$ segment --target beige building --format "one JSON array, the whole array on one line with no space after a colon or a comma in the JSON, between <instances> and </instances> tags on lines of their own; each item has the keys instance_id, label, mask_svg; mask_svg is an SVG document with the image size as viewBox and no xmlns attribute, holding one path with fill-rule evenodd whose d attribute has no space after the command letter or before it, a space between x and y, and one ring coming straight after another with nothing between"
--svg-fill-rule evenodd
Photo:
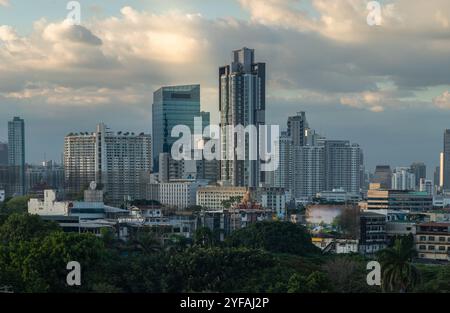
<instances>
[{"instance_id":1,"label":"beige building","mask_svg":"<svg viewBox=\"0 0 450 313\"><path fill-rule=\"evenodd\" d=\"M210 187L203 187L198 189L197 194L197 205L204 207L210 210L220 210L225 208L221 205L223 201L228 200L233 197L243 197L247 190L247 187L220 187L212 186Z\"/></svg>"},{"instance_id":2,"label":"beige building","mask_svg":"<svg viewBox=\"0 0 450 313\"><path fill-rule=\"evenodd\" d=\"M446 261L450 261L450 223L438 223L430 222L428 223L424 223L417 225L416 236L416 249L418 253L419 258Z\"/></svg>"}]
</instances>

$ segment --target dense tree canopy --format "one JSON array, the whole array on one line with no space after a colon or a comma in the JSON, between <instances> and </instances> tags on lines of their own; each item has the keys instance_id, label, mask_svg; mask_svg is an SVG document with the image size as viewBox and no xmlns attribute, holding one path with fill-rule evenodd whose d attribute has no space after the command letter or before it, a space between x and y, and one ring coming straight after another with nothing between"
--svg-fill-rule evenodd
<instances>
[{"instance_id":1,"label":"dense tree canopy","mask_svg":"<svg viewBox=\"0 0 450 313\"><path fill-rule=\"evenodd\" d=\"M18 196L16 197L10 198L5 201L1 206L1 213L4 214L19 213L23 213L27 212L28 204L28 202L30 198L29 196Z\"/></svg>"},{"instance_id":2,"label":"dense tree canopy","mask_svg":"<svg viewBox=\"0 0 450 313\"><path fill-rule=\"evenodd\" d=\"M240 246L245 247L259 249L263 249L270 252L277 253L286 253L298 255L304 255L313 254L321 251L311 243L311 237L308 233L305 227L287 222L258 222L247 227L236 231L227 239L228 245L236 247Z\"/></svg>"},{"instance_id":3,"label":"dense tree canopy","mask_svg":"<svg viewBox=\"0 0 450 313\"><path fill-rule=\"evenodd\" d=\"M358 255L332 256L318 253L303 227L284 222L258 223L234 233L225 244L217 242L209 229L199 228L192 241L180 236L170 236L163 242L156 231L140 230L127 242L120 241L106 228L100 238L91 234L65 233L55 224L43 221L39 217L26 214L11 214L0 227L0 288L6 286L15 292L232 292L276 292L280 293L339 292L379 292L381 288L366 285L366 265L368 260ZM410 283L404 291L414 291L429 292L450 291L450 266L421 266L419 268L423 279L416 289ZM66 266L69 261L78 261L81 266L81 286L69 287L66 283L67 270ZM385 265L396 264L393 260L406 261L406 266L410 266L410 255L406 258L397 258L401 249L395 247L381 254ZM386 268L397 269L397 265ZM401 279L405 276L394 274ZM394 292L400 287L395 285Z\"/></svg>"}]
</instances>

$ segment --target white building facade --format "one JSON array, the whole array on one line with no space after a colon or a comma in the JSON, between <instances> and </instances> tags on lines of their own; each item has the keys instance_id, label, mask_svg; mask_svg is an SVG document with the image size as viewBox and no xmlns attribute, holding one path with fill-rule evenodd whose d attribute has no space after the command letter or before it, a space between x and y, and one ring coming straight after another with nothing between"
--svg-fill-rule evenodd
<instances>
[{"instance_id":1,"label":"white building facade","mask_svg":"<svg viewBox=\"0 0 450 313\"><path fill-rule=\"evenodd\" d=\"M70 134L65 138L64 163L66 183L71 191L79 191L92 181L102 184L106 195L109 202L116 204L129 200L142 198L141 193L141 185L150 172L152 165L151 136L143 133L137 135L133 133L112 132L101 122L94 133Z\"/></svg>"},{"instance_id":2,"label":"white building facade","mask_svg":"<svg viewBox=\"0 0 450 313\"><path fill-rule=\"evenodd\" d=\"M198 189L197 194L197 205L198 205L210 210L219 210L224 209L222 202L231 199L229 198L243 197L247 191L247 187L226 187L207 186Z\"/></svg>"}]
</instances>

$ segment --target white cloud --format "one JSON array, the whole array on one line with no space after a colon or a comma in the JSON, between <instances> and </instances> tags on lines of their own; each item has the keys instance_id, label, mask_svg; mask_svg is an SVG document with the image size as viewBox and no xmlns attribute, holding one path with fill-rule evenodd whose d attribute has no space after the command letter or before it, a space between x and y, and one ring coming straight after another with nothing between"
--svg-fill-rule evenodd
<instances>
[{"instance_id":1,"label":"white cloud","mask_svg":"<svg viewBox=\"0 0 450 313\"><path fill-rule=\"evenodd\" d=\"M0 6L9 6L9 0L0 0Z\"/></svg>"},{"instance_id":2,"label":"white cloud","mask_svg":"<svg viewBox=\"0 0 450 313\"><path fill-rule=\"evenodd\" d=\"M141 107L150 103L152 91L165 84L201 83L203 105L214 112L217 108L217 67L230 62L230 51L245 45L256 49L257 59L268 63L268 95L280 98L301 93L300 101L331 103L330 99L345 106L379 112L388 107L408 107L411 101L402 101L399 90L406 91L442 84L450 84L450 66L447 61L450 50L446 29L450 14L450 6L447 1L431 0L425 5L399 0L383 9L384 19L381 27L369 27L366 23L366 0L339 0L335 1L313 0L314 16L299 9L295 0L240 0L241 6L250 12L251 22L231 18L208 19L198 14L189 14L178 11L156 14L150 11L139 11L130 7L123 7L119 16L100 18L86 22L83 26L70 26L62 22L50 22L44 19L36 21L31 36L21 36L9 25L0 26L0 39L3 45L0 51L0 95L20 101L43 101L64 107L64 103L94 106L117 102L127 106L127 99L142 99ZM387 94L377 86L382 81L392 85L397 94ZM29 83L41 86L36 90L30 90ZM129 92L129 98L117 96Z\"/></svg>"},{"instance_id":3,"label":"white cloud","mask_svg":"<svg viewBox=\"0 0 450 313\"><path fill-rule=\"evenodd\" d=\"M437 107L443 109L450 109L450 93L449 91L445 91L440 95L438 96L433 99L433 104Z\"/></svg>"}]
</instances>

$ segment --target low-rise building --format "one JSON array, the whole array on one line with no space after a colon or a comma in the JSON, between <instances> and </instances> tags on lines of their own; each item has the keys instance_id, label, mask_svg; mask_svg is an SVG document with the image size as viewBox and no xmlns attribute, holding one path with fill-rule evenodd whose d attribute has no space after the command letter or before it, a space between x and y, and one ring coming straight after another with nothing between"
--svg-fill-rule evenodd
<instances>
[{"instance_id":1,"label":"low-rise building","mask_svg":"<svg viewBox=\"0 0 450 313\"><path fill-rule=\"evenodd\" d=\"M369 212L362 212L360 216L360 228L359 249L360 253L370 255L375 253L387 247L386 219L385 215Z\"/></svg>"},{"instance_id":2,"label":"low-rise building","mask_svg":"<svg viewBox=\"0 0 450 313\"><path fill-rule=\"evenodd\" d=\"M333 189L330 191L322 191L316 194L316 196L314 200L319 202L322 203L358 203L358 202L361 198L362 197L358 194L354 193L350 193L344 190L344 189L338 188L340 189Z\"/></svg>"},{"instance_id":3,"label":"low-rise building","mask_svg":"<svg viewBox=\"0 0 450 313\"><path fill-rule=\"evenodd\" d=\"M416 249L418 253L418 257L422 259L436 260L439 261L450 261L450 223L441 223L430 222L417 225L417 227L415 239Z\"/></svg>"},{"instance_id":4,"label":"low-rise building","mask_svg":"<svg viewBox=\"0 0 450 313\"><path fill-rule=\"evenodd\" d=\"M348 239L327 238L317 237L312 237L312 243L316 246L321 249L323 253L345 254L354 253L358 253L358 240Z\"/></svg>"},{"instance_id":5,"label":"low-rise building","mask_svg":"<svg viewBox=\"0 0 450 313\"><path fill-rule=\"evenodd\" d=\"M415 235L416 231L416 222L407 220L403 221L402 220L398 220L396 221L387 221L386 224L386 232L388 239L391 239L400 236Z\"/></svg>"},{"instance_id":6,"label":"low-rise building","mask_svg":"<svg viewBox=\"0 0 450 313\"><path fill-rule=\"evenodd\" d=\"M161 204L181 210L188 208L188 207L196 205L196 198L197 190L202 186L206 185L207 182L196 181L190 180L176 180L171 182L159 184L159 200Z\"/></svg>"},{"instance_id":7,"label":"low-rise building","mask_svg":"<svg viewBox=\"0 0 450 313\"><path fill-rule=\"evenodd\" d=\"M99 234L101 228L110 227L116 223L115 219L123 215L130 213L126 210L105 205L103 202L69 201L57 201L56 190L44 190L44 200L32 198L28 201L28 213L39 215L44 219L57 221L64 231L88 231Z\"/></svg>"},{"instance_id":8,"label":"low-rise building","mask_svg":"<svg viewBox=\"0 0 450 313\"><path fill-rule=\"evenodd\" d=\"M409 212L421 212L431 210L433 207L433 197L426 192L402 190L392 190L372 189L368 191L367 200L367 209L370 210L406 211Z\"/></svg>"},{"instance_id":9,"label":"low-rise building","mask_svg":"<svg viewBox=\"0 0 450 313\"><path fill-rule=\"evenodd\" d=\"M180 235L186 238L191 238L197 227L197 221L195 216L190 212L171 211L173 212L165 211L162 207L154 208L144 208L132 207L130 210L130 215L118 219L119 223L119 238L123 240L127 240L140 229L144 227L147 227L157 231L157 233L161 235L163 241L168 240L171 235Z\"/></svg>"},{"instance_id":10,"label":"low-rise building","mask_svg":"<svg viewBox=\"0 0 450 313\"><path fill-rule=\"evenodd\" d=\"M261 204L263 208L269 209L276 213L278 218L283 219L286 217L286 209L287 203L290 198L290 192L287 192L284 188L266 187L256 188L255 192L257 201Z\"/></svg>"},{"instance_id":11,"label":"low-rise building","mask_svg":"<svg viewBox=\"0 0 450 313\"><path fill-rule=\"evenodd\" d=\"M223 202L231 199L232 198L242 198L247 191L247 187L240 187L210 186L206 186L198 189L196 197L197 197L197 205L201 206L208 210L220 210L225 209L223 206Z\"/></svg>"}]
</instances>

